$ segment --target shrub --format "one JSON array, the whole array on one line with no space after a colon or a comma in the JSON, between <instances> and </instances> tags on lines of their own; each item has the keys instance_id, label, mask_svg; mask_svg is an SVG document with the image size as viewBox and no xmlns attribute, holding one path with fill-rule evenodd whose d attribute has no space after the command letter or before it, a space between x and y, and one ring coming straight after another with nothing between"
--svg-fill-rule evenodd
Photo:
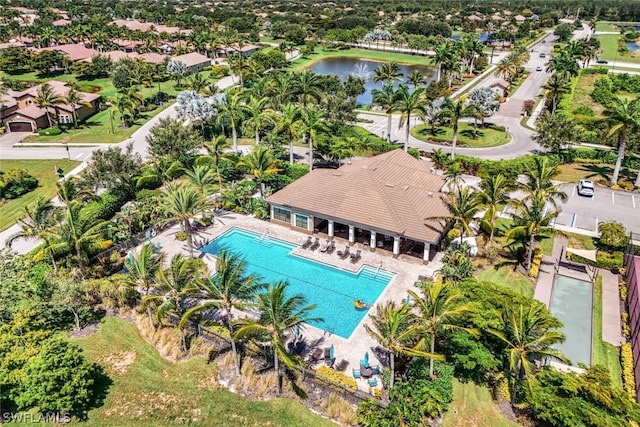
<instances>
[{"instance_id":1,"label":"shrub","mask_svg":"<svg viewBox=\"0 0 640 427\"><path fill-rule=\"evenodd\" d=\"M63 131L64 130L59 127L51 127L53 128L48 128L39 130L38 133L41 136L46 135L53 136L60 135Z\"/></svg>"},{"instance_id":2,"label":"shrub","mask_svg":"<svg viewBox=\"0 0 640 427\"><path fill-rule=\"evenodd\" d=\"M627 294L628 290L626 282L623 280L621 280L619 285L620 297L620 298L622 302L626 302L627 298Z\"/></svg>"},{"instance_id":3,"label":"shrub","mask_svg":"<svg viewBox=\"0 0 640 427\"><path fill-rule=\"evenodd\" d=\"M352 390L357 390L357 384L356 380L352 377L348 375L343 372L337 371L329 367L325 366L321 366L316 372L317 377L325 378L332 381L332 382L340 384Z\"/></svg>"},{"instance_id":4,"label":"shrub","mask_svg":"<svg viewBox=\"0 0 640 427\"><path fill-rule=\"evenodd\" d=\"M582 115L591 117L595 116L595 114L594 110L589 107L585 105L582 105L573 110L573 114L578 115Z\"/></svg>"},{"instance_id":5,"label":"shrub","mask_svg":"<svg viewBox=\"0 0 640 427\"><path fill-rule=\"evenodd\" d=\"M606 221L608 222L603 222L598 225L599 240L602 245L612 248L625 248L629 242L629 237L625 228L622 224L615 221Z\"/></svg>"},{"instance_id":6,"label":"shrub","mask_svg":"<svg viewBox=\"0 0 640 427\"><path fill-rule=\"evenodd\" d=\"M621 345L621 361L623 372L623 382L625 391L627 392L632 399L635 399L635 382L633 368L633 354L631 344L626 342Z\"/></svg>"},{"instance_id":7,"label":"shrub","mask_svg":"<svg viewBox=\"0 0 640 427\"><path fill-rule=\"evenodd\" d=\"M81 216L87 219L89 222L97 220L109 220L119 211L124 204L132 198L132 195L123 189L117 188L107 190L107 191L101 195L99 200L88 203L83 209L82 207Z\"/></svg>"},{"instance_id":8,"label":"shrub","mask_svg":"<svg viewBox=\"0 0 640 427\"><path fill-rule=\"evenodd\" d=\"M188 236L186 231L180 231L178 232L177 232L175 236L176 240L181 241L186 241Z\"/></svg>"},{"instance_id":9,"label":"shrub","mask_svg":"<svg viewBox=\"0 0 640 427\"><path fill-rule=\"evenodd\" d=\"M0 171L0 199L14 199L35 189L38 185L38 180L24 169L12 169L5 172Z\"/></svg>"}]
</instances>

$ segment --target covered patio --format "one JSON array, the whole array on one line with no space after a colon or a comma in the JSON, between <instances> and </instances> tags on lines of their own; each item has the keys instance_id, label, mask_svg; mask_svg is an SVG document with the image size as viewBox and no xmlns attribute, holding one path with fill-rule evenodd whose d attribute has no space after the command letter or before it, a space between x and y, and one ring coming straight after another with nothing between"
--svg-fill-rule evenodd
<instances>
[{"instance_id":1,"label":"covered patio","mask_svg":"<svg viewBox=\"0 0 640 427\"><path fill-rule=\"evenodd\" d=\"M401 150L394 150L371 158L353 161L337 169L316 169L278 192L267 198L271 208L271 221L311 234L325 235L330 240L337 238L345 239L352 246L359 243L371 251L388 251L395 257L404 254L421 258L426 263L434 257L446 229L444 221L425 219L435 217L448 216L449 212L441 198L441 190L445 183L444 178L433 173L429 162L415 158Z\"/></svg>"}]
</instances>

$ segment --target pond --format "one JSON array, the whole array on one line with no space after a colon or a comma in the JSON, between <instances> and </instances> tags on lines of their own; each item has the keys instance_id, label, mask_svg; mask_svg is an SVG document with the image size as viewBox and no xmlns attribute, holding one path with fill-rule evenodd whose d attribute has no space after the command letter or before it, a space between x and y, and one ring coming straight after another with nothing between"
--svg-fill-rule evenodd
<instances>
[{"instance_id":1,"label":"pond","mask_svg":"<svg viewBox=\"0 0 640 427\"><path fill-rule=\"evenodd\" d=\"M626 42L627 47L628 47L631 52L635 52L639 50L640 50L640 46L639 46L637 41L633 41L631 42Z\"/></svg>"},{"instance_id":2,"label":"pond","mask_svg":"<svg viewBox=\"0 0 640 427\"><path fill-rule=\"evenodd\" d=\"M379 62L365 59L346 57L333 57L325 58L313 64L308 68L317 73L325 75L332 74L337 75L341 80L346 81L349 75L365 78L365 84L366 92L358 97L357 101L359 105L369 105L372 101L371 91L374 89L382 89L383 82L374 83L372 79L375 75L374 70L383 62ZM402 75L403 83L409 75L415 70L420 71L424 77L427 84L435 79L436 69L431 67L420 65L398 64ZM397 87L399 83L394 84Z\"/></svg>"}]
</instances>

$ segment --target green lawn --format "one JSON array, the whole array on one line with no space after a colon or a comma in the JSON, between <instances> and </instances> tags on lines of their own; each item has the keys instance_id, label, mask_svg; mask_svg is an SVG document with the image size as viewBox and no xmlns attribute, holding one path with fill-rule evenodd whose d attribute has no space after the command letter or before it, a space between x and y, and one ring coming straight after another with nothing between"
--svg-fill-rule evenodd
<instances>
[{"instance_id":1,"label":"green lawn","mask_svg":"<svg viewBox=\"0 0 640 427\"><path fill-rule=\"evenodd\" d=\"M514 271L512 263L502 265L498 264L488 267L476 275L477 280L482 281L486 281L494 283L498 285L506 287L521 294L529 297L533 297L534 291L534 286L530 280L517 271Z\"/></svg>"},{"instance_id":2,"label":"green lawn","mask_svg":"<svg viewBox=\"0 0 640 427\"><path fill-rule=\"evenodd\" d=\"M635 54L630 52L623 54L617 52L618 47L618 43L617 41L620 35L612 34L606 34L597 36L600 39L602 52L599 58L611 61L629 62L636 63L640 63L640 55L637 50Z\"/></svg>"},{"instance_id":3,"label":"green lawn","mask_svg":"<svg viewBox=\"0 0 640 427\"><path fill-rule=\"evenodd\" d=\"M511 421L504 417L498 410L493 402L489 389L472 383L464 383L454 380L453 387L453 400L448 411L443 418L442 427L460 427L475 426L498 427L515 427L519 425Z\"/></svg>"},{"instance_id":4,"label":"green lawn","mask_svg":"<svg viewBox=\"0 0 640 427\"><path fill-rule=\"evenodd\" d=\"M37 178L39 182L39 187L33 191L28 193L17 199L6 201L0 203L0 208L3 212L0 216L0 231L4 230L14 224L18 218L23 217L24 207L31 204L39 197L52 198L56 193L56 189L55 184L58 178L54 169L61 168L66 174L76 167L81 162L59 159L57 160L0 160L0 170L5 171L11 169L25 169L31 174Z\"/></svg>"},{"instance_id":5,"label":"green lawn","mask_svg":"<svg viewBox=\"0 0 640 427\"><path fill-rule=\"evenodd\" d=\"M613 171L613 165L603 164L573 163L568 164L559 165L560 174L555 178L560 181L576 183L581 179L589 179L595 181L610 181ZM637 176L637 171L624 167L621 168L620 177L621 180L626 180L633 183Z\"/></svg>"},{"instance_id":6,"label":"green lawn","mask_svg":"<svg viewBox=\"0 0 640 427\"><path fill-rule=\"evenodd\" d=\"M594 295L593 338L593 346L592 363L605 366L609 371L612 383L622 389L622 370L620 362L619 349L613 345L602 340L602 277L598 276L595 283Z\"/></svg>"},{"instance_id":7,"label":"green lawn","mask_svg":"<svg viewBox=\"0 0 640 427\"><path fill-rule=\"evenodd\" d=\"M506 144L511 140L511 136L504 131L490 126L483 128L479 124L477 130L476 138L474 138L473 123L460 122L459 124L457 145L461 147L482 148L494 147ZM435 136L432 134L430 125L423 124L415 127L410 130L412 136L423 141L443 142L450 143L453 137L453 130L449 127L435 127Z\"/></svg>"},{"instance_id":8,"label":"green lawn","mask_svg":"<svg viewBox=\"0 0 640 427\"><path fill-rule=\"evenodd\" d=\"M142 114L133 125L126 128L121 128L121 122L118 114L116 113L113 119L113 128L110 117L110 112L114 107L101 111L90 117L81 125L79 129L69 129L58 135L32 135L25 138L23 142L36 143L115 143L123 141L130 136L150 119L157 114L170 106L172 103L165 103L164 105L153 110Z\"/></svg>"},{"instance_id":9,"label":"green lawn","mask_svg":"<svg viewBox=\"0 0 640 427\"><path fill-rule=\"evenodd\" d=\"M619 27L614 24L607 22L598 22L596 25L596 31L601 32L599 31L606 32L610 32L619 31Z\"/></svg>"},{"instance_id":10,"label":"green lawn","mask_svg":"<svg viewBox=\"0 0 640 427\"><path fill-rule=\"evenodd\" d=\"M175 426L182 425L205 426L215 425L324 426L333 426L334 424L313 413L301 404L289 399L276 399L268 401L255 402L235 394L217 385L215 367L203 358L193 358L184 362L172 363L162 358L154 348L143 339L132 324L116 318L105 318L99 332L78 341L87 356L104 367L112 382L103 405L89 412L87 421L80 424L84 426Z\"/></svg>"},{"instance_id":11,"label":"green lawn","mask_svg":"<svg viewBox=\"0 0 640 427\"><path fill-rule=\"evenodd\" d=\"M297 71L308 67L314 63L330 57L343 57L362 58L386 62L394 60L399 63L416 64L416 65L433 66L431 59L427 57L393 52L382 51L362 49L353 48L340 50L336 49L326 50L318 46L313 54L307 57L300 58L293 62L291 66L292 70Z\"/></svg>"}]
</instances>

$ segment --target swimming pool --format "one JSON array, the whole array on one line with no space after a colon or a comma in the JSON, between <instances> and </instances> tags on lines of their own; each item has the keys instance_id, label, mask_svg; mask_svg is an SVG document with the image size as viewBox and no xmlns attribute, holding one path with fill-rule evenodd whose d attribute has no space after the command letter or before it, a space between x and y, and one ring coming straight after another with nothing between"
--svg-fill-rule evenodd
<instances>
[{"instance_id":1,"label":"swimming pool","mask_svg":"<svg viewBox=\"0 0 640 427\"><path fill-rule=\"evenodd\" d=\"M592 283L560 275L555 275L550 308L551 313L564 324L563 331L566 337L565 342L554 347L559 350L570 360L572 365L576 366L580 363L591 364L593 301Z\"/></svg>"},{"instance_id":2,"label":"swimming pool","mask_svg":"<svg viewBox=\"0 0 640 427\"><path fill-rule=\"evenodd\" d=\"M215 255L225 250L241 255L247 263L247 272L259 275L265 283L272 283L282 280L288 281L291 294L303 294L309 304L317 304L311 316L324 318L323 322L313 325L344 338L348 338L369 310L355 310L353 303L356 298L370 304L373 304L396 274L365 265L357 274L291 254L297 246L268 236L264 236L238 228L232 228L200 249L204 252ZM327 253L327 257L336 257Z\"/></svg>"}]
</instances>

